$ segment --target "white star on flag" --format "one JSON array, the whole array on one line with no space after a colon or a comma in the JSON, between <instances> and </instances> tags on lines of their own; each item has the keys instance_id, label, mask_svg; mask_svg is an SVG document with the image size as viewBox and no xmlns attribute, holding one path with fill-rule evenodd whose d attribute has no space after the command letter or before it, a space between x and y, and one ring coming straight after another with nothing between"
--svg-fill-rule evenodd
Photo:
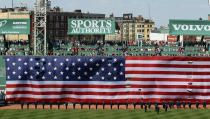
<instances>
[{"instance_id":1,"label":"white star on flag","mask_svg":"<svg viewBox=\"0 0 210 119\"><path fill-rule=\"evenodd\" d=\"M18 60L19 62L23 60L21 59L20 57Z\"/></svg>"},{"instance_id":2,"label":"white star on flag","mask_svg":"<svg viewBox=\"0 0 210 119\"><path fill-rule=\"evenodd\" d=\"M96 75L99 75L99 72L96 72Z\"/></svg>"},{"instance_id":3,"label":"white star on flag","mask_svg":"<svg viewBox=\"0 0 210 119\"><path fill-rule=\"evenodd\" d=\"M120 75L123 75L123 72L121 72Z\"/></svg>"},{"instance_id":4,"label":"white star on flag","mask_svg":"<svg viewBox=\"0 0 210 119\"><path fill-rule=\"evenodd\" d=\"M77 74L75 73L77 72L72 72L73 75Z\"/></svg>"},{"instance_id":5,"label":"white star on flag","mask_svg":"<svg viewBox=\"0 0 210 119\"><path fill-rule=\"evenodd\" d=\"M48 74L51 75L53 73L49 71Z\"/></svg>"},{"instance_id":6,"label":"white star on flag","mask_svg":"<svg viewBox=\"0 0 210 119\"><path fill-rule=\"evenodd\" d=\"M39 72L37 70L36 74L39 75Z\"/></svg>"},{"instance_id":7,"label":"white star on flag","mask_svg":"<svg viewBox=\"0 0 210 119\"><path fill-rule=\"evenodd\" d=\"M17 64L13 62L12 65L15 66Z\"/></svg>"},{"instance_id":8,"label":"white star on flag","mask_svg":"<svg viewBox=\"0 0 210 119\"><path fill-rule=\"evenodd\" d=\"M97 63L96 66L98 67L100 64Z\"/></svg>"},{"instance_id":9,"label":"white star on flag","mask_svg":"<svg viewBox=\"0 0 210 119\"><path fill-rule=\"evenodd\" d=\"M63 64L61 61L60 66L63 66L64 63Z\"/></svg>"},{"instance_id":10,"label":"white star on flag","mask_svg":"<svg viewBox=\"0 0 210 119\"><path fill-rule=\"evenodd\" d=\"M24 65L26 66L27 64L25 61Z\"/></svg>"},{"instance_id":11,"label":"white star on flag","mask_svg":"<svg viewBox=\"0 0 210 119\"><path fill-rule=\"evenodd\" d=\"M87 75L87 72L84 72L84 75Z\"/></svg>"},{"instance_id":12,"label":"white star on flag","mask_svg":"<svg viewBox=\"0 0 210 119\"><path fill-rule=\"evenodd\" d=\"M26 75L29 73L26 71L23 73Z\"/></svg>"},{"instance_id":13,"label":"white star on flag","mask_svg":"<svg viewBox=\"0 0 210 119\"><path fill-rule=\"evenodd\" d=\"M33 70L33 67L30 67L30 70Z\"/></svg>"},{"instance_id":14,"label":"white star on flag","mask_svg":"<svg viewBox=\"0 0 210 119\"><path fill-rule=\"evenodd\" d=\"M18 69L19 70L23 69L19 66Z\"/></svg>"},{"instance_id":15,"label":"white star on flag","mask_svg":"<svg viewBox=\"0 0 210 119\"><path fill-rule=\"evenodd\" d=\"M40 60L44 62L46 60L43 58Z\"/></svg>"},{"instance_id":16,"label":"white star on flag","mask_svg":"<svg viewBox=\"0 0 210 119\"><path fill-rule=\"evenodd\" d=\"M87 63L84 63L84 66L87 66Z\"/></svg>"},{"instance_id":17,"label":"white star on flag","mask_svg":"<svg viewBox=\"0 0 210 119\"><path fill-rule=\"evenodd\" d=\"M33 60L31 57L30 59L31 63Z\"/></svg>"},{"instance_id":18,"label":"white star on flag","mask_svg":"<svg viewBox=\"0 0 210 119\"><path fill-rule=\"evenodd\" d=\"M75 63L73 61L72 66L75 66Z\"/></svg>"},{"instance_id":19,"label":"white star on flag","mask_svg":"<svg viewBox=\"0 0 210 119\"><path fill-rule=\"evenodd\" d=\"M65 74L63 73L65 72L60 72L61 75Z\"/></svg>"},{"instance_id":20,"label":"white star on flag","mask_svg":"<svg viewBox=\"0 0 210 119\"><path fill-rule=\"evenodd\" d=\"M91 57L90 62L93 62L93 59Z\"/></svg>"}]
</instances>

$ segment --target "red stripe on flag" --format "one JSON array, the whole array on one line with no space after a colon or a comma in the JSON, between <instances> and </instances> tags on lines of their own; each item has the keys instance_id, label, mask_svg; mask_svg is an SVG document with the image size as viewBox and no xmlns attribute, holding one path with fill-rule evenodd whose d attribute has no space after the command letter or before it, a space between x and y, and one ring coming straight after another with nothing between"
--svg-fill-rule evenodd
<instances>
[{"instance_id":1,"label":"red stripe on flag","mask_svg":"<svg viewBox=\"0 0 210 119\"><path fill-rule=\"evenodd\" d=\"M190 82L188 81L193 82L210 82L210 79L204 79L206 80L202 79L189 79L175 78L165 79L167 78L129 78L131 82L132 81L160 81L161 83L161 81L176 82Z\"/></svg>"},{"instance_id":2,"label":"red stripe on flag","mask_svg":"<svg viewBox=\"0 0 210 119\"><path fill-rule=\"evenodd\" d=\"M135 64L126 64L125 67L157 67L162 68L160 67L165 68L210 68L210 65L188 65L174 64L137 64L133 63Z\"/></svg>"},{"instance_id":3,"label":"red stripe on flag","mask_svg":"<svg viewBox=\"0 0 210 119\"><path fill-rule=\"evenodd\" d=\"M210 86L202 86L204 85L200 86L194 86L190 85L192 86L188 85L130 85L130 88L154 88L152 89L159 88L164 88L162 89L167 88L175 88L173 89L178 88L194 89L210 89Z\"/></svg>"}]
</instances>

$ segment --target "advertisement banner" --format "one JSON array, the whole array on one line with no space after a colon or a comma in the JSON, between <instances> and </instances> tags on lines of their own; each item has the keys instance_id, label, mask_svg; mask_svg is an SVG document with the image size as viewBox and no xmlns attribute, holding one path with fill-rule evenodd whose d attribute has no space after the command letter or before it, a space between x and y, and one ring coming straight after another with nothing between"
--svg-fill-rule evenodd
<instances>
[{"instance_id":1,"label":"advertisement banner","mask_svg":"<svg viewBox=\"0 0 210 119\"><path fill-rule=\"evenodd\" d=\"M0 34L30 34L30 20L28 19L0 19Z\"/></svg>"},{"instance_id":2,"label":"advertisement banner","mask_svg":"<svg viewBox=\"0 0 210 119\"><path fill-rule=\"evenodd\" d=\"M200 35L205 35L209 36L210 34L210 21L204 20L170 20L169 23L170 31L170 35L197 35L195 36Z\"/></svg>"},{"instance_id":3,"label":"advertisement banner","mask_svg":"<svg viewBox=\"0 0 210 119\"><path fill-rule=\"evenodd\" d=\"M177 40L177 36L167 36L167 41L170 42L176 42Z\"/></svg>"},{"instance_id":4,"label":"advertisement banner","mask_svg":"<svg viewBox=\"0 0 210 119\"><path fill-rule=\"evenodd\" d=\"M100 35L109 34L115 34L115 20L113 19L68 19L68 34L71 35L78 35L82 34L91 35L96 34Z\"/></svg>"}]
</instances>

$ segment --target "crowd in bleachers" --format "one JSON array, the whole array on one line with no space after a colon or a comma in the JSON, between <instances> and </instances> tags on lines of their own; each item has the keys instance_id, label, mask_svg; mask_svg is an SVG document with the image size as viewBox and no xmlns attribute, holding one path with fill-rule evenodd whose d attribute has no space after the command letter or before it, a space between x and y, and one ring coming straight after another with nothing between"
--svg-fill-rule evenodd
<instances>
[{"instance_id":1,"label":"crowd in bleachers","mask_svg":"<svg viewBox=\"0 0 210 119\"><path fill-rule=\"evenodd\" d=\"M67 43L67 45L61 44L50 53L51 55L66 56L179 56L200 57L206 57L210 56L209 51L210 53L210 48L206 43L202 43L198 42L194 43L184 42L183 44L180 42L173 42L155 41L135 42L106 42L98 41L97 43L93 44L74 42Z\"/></svg>"},{"instance_id":2,"label":"crowd in bleachers","mask_svg":"<svg viewBox=\"0 0 210 119\"><path fill-rule=\"evenodd\" d=\"M0 42L0 55L7 55L11 56L16 55L22 56L23 55L29 55L30 50L29 43L28 41L9 41L5 42Z\"/></svg>"},{"instance_id":3,"label":"crowd in bleachers","mask_svg":"<svg viewBox=\"0 0 210 119\"><path fill-rule=\"evenodd\" d=\"M210 57L210 48L208 44L204 42L175 42L153 41L131 42L125 41L121 42L115 41L110 41L102 42L104 41L90 42L80 41L76 41L72 42L56 42L52 49L52 50L49 51L49 55L62 56L179 56L200 57ZM18 56L31 55L32 51L29 46L29 42L25 41L11 41L9 42L5 42L7 43L0 42L0 55L20 55Z\"/></svg>"}]
</instances>

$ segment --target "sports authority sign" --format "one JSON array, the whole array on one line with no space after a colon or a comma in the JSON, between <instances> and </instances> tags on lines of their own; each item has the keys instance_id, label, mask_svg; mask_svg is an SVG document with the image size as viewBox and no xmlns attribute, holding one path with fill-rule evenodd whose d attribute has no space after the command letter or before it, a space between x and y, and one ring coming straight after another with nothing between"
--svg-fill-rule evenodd
<instances>
[{"instance_id":1,"label":"sports authority sign","mask_svg":"<svg viewBox=\"0 0 210 119\"><path fill-rule=\"evenodd\" d=\"M88 34L86 35L91 34L89 35L94 34L114 34L115 32L115 20L113 19L68 19L68 34L71 35Z\"/></svg>"},{"instance_id":2,"label":"sports authority sign","mask_svg":"<svg viewBox=\"0 0 210 119\"><path fill-rule=\"evenodd\" d=\"M210 21L202 20L203 21L199 20L170 20L169 23L170 31L170 35L210 35Z\"/></svg>"},{"instance_id":3,"label":"sports authority sign","mask_svg":"<svg viewBox=\"0 0 210 119\"><path fill-rule=\"evenodd\" d=\"M30 34L30 20L28 19L0 19L0 34Z\"/></svg>"}]
</instances>

